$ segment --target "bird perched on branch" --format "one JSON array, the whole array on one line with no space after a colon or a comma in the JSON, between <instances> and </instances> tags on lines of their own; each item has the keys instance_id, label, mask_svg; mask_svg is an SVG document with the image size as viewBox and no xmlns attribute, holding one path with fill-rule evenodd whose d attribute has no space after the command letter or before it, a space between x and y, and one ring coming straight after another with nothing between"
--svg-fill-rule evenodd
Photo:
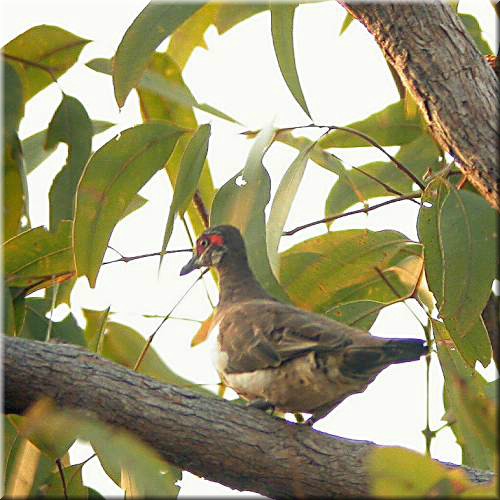
<instances>
[{"instance_id":1,"label":"bird perched on branch","mask_svg":"<svg viewBox=\"0 0 500 500\"><path fill-rule=\"evenodd\" d=\"M212 326L212 334L217 334L215 358L215 366L224 383L253 405L262 409L273 408L283 411L313 414L306 422L310 425L326 415L349 395L364 391L380 372L391 364L417 360L429 350L421 339L390 339L372 336L368 332L348 326L318 314L302 310L291 305L279 302L268 294L257 281L249 266L244 241L238 229L227 224L208 229L198 238L192 259L181 269L181 276L201 267L215 267L220 277L220 299Z\"/></svg>"}]
</instances>

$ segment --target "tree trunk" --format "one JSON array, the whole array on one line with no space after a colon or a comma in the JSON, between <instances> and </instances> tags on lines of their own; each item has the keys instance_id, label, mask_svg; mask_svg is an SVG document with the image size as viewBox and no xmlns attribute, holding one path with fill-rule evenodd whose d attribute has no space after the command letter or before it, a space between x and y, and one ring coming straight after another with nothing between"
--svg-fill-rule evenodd
<instances>
[{"instance_id":1,"label":"tree trunk","mask_svg":"<svg viewBox=\"0 0 500 500\"><path fill-rule=\"evenodd\" d=\"M441 2L417 3L377 3L338 1L372 33L388 61L395 69L406 88L416 101L430 128L431 133L444 150L452 155L466 177L491 206L499 211L499 175L497 167L498 149L498 79L493 70L480 54L467 30L449 6Z\"/></svg>"},{"instance_id":2,"label":"tree trunk","mask_svg":"<svg viewBox=\"0 0 500 500\"><path fill-rule=\"evenodd\" d=\"M103 421L130 431L157 450L166 460L197 475L240 490L248 490L272 497L301 497L366 496L370 493L365 461L371 450L378 447L373 443L340 438L316 431L304 425L293 424L267 415L256 409L243 407L217 398L208 398L178 387L166 385L99 357L78 347L65 344L52 344L4 336L5 412L10 413L21 413L40 398L48 395L60 406L90 411ZM477 471L463 467L475 483L489 482L494 476L492 472ZM444 464L448 467L460 467L452 464Z\"/></svg>"}]
</instances>

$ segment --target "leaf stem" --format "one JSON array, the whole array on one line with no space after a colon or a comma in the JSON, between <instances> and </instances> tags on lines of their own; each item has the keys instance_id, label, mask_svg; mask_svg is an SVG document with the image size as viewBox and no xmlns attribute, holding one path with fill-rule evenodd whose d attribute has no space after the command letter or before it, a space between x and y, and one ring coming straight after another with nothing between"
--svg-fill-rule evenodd
<instances>
[{"instance_id":1,"label":"leaf stem","mask_svg":"<svg viewBox=\"0 0 500 500\"><path fill-rule=\"evenodd\" d=\"M56 458L56 463L59 473L61 480L64 498L66 500L68 500L67 491L67 487L65 479L64 472L61 462L60 458Z\"/></svg>"}]
</instances>

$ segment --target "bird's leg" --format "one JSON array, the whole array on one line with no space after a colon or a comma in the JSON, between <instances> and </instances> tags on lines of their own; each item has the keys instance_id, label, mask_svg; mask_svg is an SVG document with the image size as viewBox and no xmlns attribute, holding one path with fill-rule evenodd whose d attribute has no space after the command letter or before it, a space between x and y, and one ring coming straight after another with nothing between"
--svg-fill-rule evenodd
<instances>
[{"instance_id":1,"label":"bird's leg","mask_svg":"<svg viewBox=\"0 0 500 500\"><path fill-rule=\"evenodd\" d=\"M275 406L269 402L265 400L261 399L256 399L252 401L248 403L247 402L247 407L250 407L259 409L263 411L268 411L266 410L272 409L271 414L274 412Z\"/></svg>"}]
</instances>

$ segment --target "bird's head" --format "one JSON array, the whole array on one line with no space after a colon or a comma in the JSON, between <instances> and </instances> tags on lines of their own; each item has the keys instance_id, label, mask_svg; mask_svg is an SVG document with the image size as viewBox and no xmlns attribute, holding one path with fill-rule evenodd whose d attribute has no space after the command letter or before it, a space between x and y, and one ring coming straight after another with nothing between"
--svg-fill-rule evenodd
<instances>
[{"instance_id":1,"label":"bird's head","mask_svg":"<svg viewBox=\"0 0 500 500\"><path fill-rule=\"evenodd\" d=\"M228 255L245 257L245 248L243 239L238 229L233 226L227 225L221 225L208 229L197 239L192 258L180 271L180 275L185 275L196 269L203 267L217 267Z\"/></svg>"}]
</instances>

